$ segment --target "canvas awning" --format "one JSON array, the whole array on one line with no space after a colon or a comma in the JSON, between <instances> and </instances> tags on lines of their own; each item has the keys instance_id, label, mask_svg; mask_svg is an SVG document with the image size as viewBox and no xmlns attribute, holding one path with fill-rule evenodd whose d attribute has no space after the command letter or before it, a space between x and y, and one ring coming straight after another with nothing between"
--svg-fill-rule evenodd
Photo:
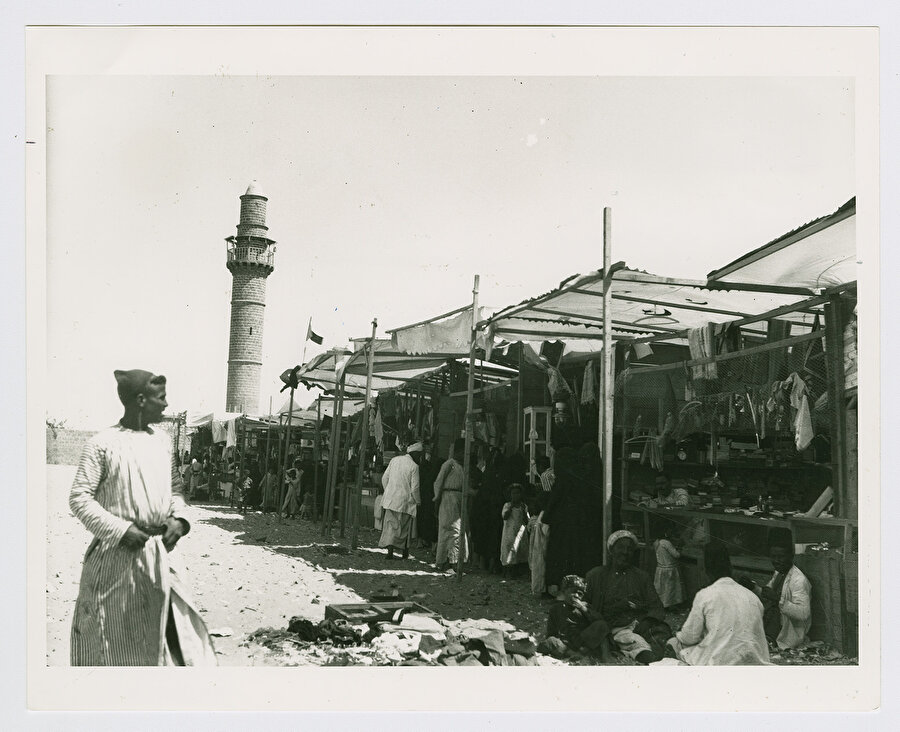
<instances>
[{"instance_id":1,"label":"canvas awning","mask_svg":"<svg viewBox=\"0 0 900 732\"><path fill-rule=\"evenodd\" d=\"M815 220L796 229L710 273L707 277L714 281L725 280L742 283L787 285L807 287L814 289L831 287L856 280L856 201L855 196L833 213Z\"/></svg>"}]
</instances>

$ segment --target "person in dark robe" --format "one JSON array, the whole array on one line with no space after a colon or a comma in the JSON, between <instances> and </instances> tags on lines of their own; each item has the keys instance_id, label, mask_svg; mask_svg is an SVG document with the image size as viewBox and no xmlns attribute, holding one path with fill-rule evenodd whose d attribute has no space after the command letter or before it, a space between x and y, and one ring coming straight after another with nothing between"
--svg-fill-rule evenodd
<instances>
[{"instance_id":1,"label":"person in dark robe","mask_svg":"<svg viewBox=\"0 0 900 732\"><path fill-rule=\"evenodd\" d=\"M426 548L430 549L437 541L437 521L433 503L434 495L434 483L440 468L433 459L431 445L425 447L423 458L419 465L420 481L420 494L421 502L417 514L417 530L419 539L423 542Z\"/></svg>"},{"instance_id":2,"label":"person in dark robe","mask_svg":"<svg viewBox=\"0 0 900 732\"><path fill-rule=\"evenodd\" d=\"M587 567L591 568L603 563L603 548L602 544L603 524L604 492L603 463L598 446L593 442L586 442L581 446L579 453L585 484L585 488L589 509L585 515L584 534Z\"/></svg>"},{"instance_id":3,"label":"person in dark robe","mask_svg":"<svg viewBox=\"0 0 900 732\"><path fill-rule=\"evenodd\" d=\"M546 583L551 594L555 594L563 577L572 573L583 577L590 566L591 556L589 531L590 497L581 462L577 453L571 447L563 447L556 452L554 469L556 478L548 506L543 519L550 527L547 552Z\"/></svg>"},{"instance_id":4,"label":"person in dark robe","mask_svg":"<svg viewBox=\"0 0 900 732\"><path fill-rule=\"evenodd\" d=\"M479 470L477 474L473 474L473 484L478 484L478 490L472 501L471 528L474 551L478 556L482 569L490 571L499 571L499 556L500 538L502 531L502 520L500 516L504 500L504 488L503 479L504 459L502 453L496 449L492 449L486 458L483 472Z\"/></svg>"}]
</instances>

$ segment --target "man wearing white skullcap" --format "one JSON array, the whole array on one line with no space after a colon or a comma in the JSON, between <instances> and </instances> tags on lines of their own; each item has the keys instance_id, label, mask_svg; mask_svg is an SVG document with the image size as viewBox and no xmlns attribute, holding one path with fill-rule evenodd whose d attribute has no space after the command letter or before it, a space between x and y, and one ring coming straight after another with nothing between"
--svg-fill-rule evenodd
<instances>
[{"instance_id":1,"label":"man wearing white skullcap","mask_svg":"<svg viewBox=\"0 0 900 732\"><path fill-rule=\"evenodd\" d=\"M656 659L649 643L634 631L638 622L645 618L664 619L665 612L649 575L632 564L631 557L638 544L636 536L628 530L619 530L611 534L607 542L609 550L609 564L591 569L586 576L587 590L584 596L592 609L599 613L610 627L610 634L621 652L640 663L648 663ZM611 660L608 641L600 649L601 657L607 662Z\"/></svg>"},{"instance_id":2,"label":"man wearing white skullcap","mask_svg":"<svg viewBox=\"0 0 900 732\"><path fill-rule=\"evenodd\" d=\"M423 450L423 442L416 442L407 448L406 454L397 456L391 459L382 477L382 484L384 488L382 530L379 546L387 549L387 559L394 559L394 548L401 550L404 559L409 557L409 546L418 506L421 502L419 491L419 463Z\"/></svg>"}]
</instances>

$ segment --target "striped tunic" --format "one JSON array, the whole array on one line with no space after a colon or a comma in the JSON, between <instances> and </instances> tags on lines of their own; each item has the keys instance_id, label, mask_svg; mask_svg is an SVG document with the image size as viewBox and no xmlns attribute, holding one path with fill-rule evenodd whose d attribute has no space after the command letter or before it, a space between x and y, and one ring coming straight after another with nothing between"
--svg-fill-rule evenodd
<instances>
[{"instance_id":1,"label":"striped tunic","mask_svg":"<svg viewBox=\"0 0 900 732\"><path fill-rule=\"evenodd\" d=\"M152 536L140 550L120 546L121 539L132 522L145 527L159 527L170 517L181 517L185 507L181 477L176 468L168 435L163 430L134 431L117 424L96 434L85 444L70 494L70 509L94 536L86 552L72 627L71 664L77 666L128 666L165 665L173 663L164 639L170 610L186 665L216 664L212 642L183 582L177 552L170 554L164 547L161 536Z\"/></svg>"}]
</instances>

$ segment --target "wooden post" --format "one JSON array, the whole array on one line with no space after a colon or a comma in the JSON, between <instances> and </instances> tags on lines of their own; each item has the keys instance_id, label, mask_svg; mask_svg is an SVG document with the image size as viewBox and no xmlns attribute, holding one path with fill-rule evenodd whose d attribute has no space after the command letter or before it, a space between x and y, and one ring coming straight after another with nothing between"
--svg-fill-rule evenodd
<instances>
[{"instance_id":1,"label":"wooden post","mask_svg":"<svg viewBox=\"0 0 900 732\"><path fill-rule=\"evenodd\" d=\"M341 425L345 386L345 380L343 374L338 387L337 401L333 413L333 420L336 431L334 440L332 444L332 461L333 465L330 466L330 483L329 498L327 508L328 513L327 530L329 536L331 532L334 512L334 499L336 487L338 467L341 453Z\"/></svg>"},{"instance_id":2,"label":"wooden post","mask_svg":"<svg viewBox=\"0 0 900 732\"><path fill-rule=\"evenodd\" d=\"M283 500L285 493L284 486L284 482L287 477L288 465L290 457L291 428L295 389L291 386L290 390L289 407L285 440L285 451L282 475L279 476L279 483L277 507L278 517L278 522L281 523L281 512Z\"/></svg>"},{"instance_id":3,"label":"wooden post","mask_svg":"<svg viewBox=\"0 0 900 732\"><path fill-rule=\"evenodd\" d=\"M318 523L317 490L319 469L319 465L321 454L320 441L321 419L321 395L318 395L316 400L317 408L316 425L314 437L313 448L314 463L313 470L313 478L311 496L311 508L313 515L314 524Z\"/></svg>"},{"instance_id":4,"label":"wooden post","mask_svg":"<svg viewBox=\"0 0 900 732\"><path fill-rule=\"evenodd\" d=\"M467 505L470 486L471 448L473 433L474 384L475 368L476 334L476 327L478 320L478 307L479 275L474 276L472 321L470 337L470 346L465 425L464 473L463 488L461 498L461 523L458 549L457 572L457 580L461 582L467 545Z\"/></svg>"},{"instance_id":5,"label":"wooden post","mask_svg":"<svg viewBox=\"0 0 900 732\"><path fill-rule=\"evenodd\" d=\"M524 425L523 405L524 395L523 373L524 363L524 343L518 343L518 367L517 390L516 434L516 446L514 452L518 452L523 447L524 441L523 429Z\"/></svg>"},{"instance_id":6,"label":"wooden post","mask_svg":"<svg viewBox=\"0 0 900 732\"><path fill-rule=\"evenodd\" d=\"M843 316L843 304L839 296L833 296L825 306L825 320L826 332L825 345L827 366L827 391L830 410L832 479L834 495L834 516L846 519L847 495L847 440L844 359Z\"/></svg>"},{"instance_id":7,"label":"wooden post","mask_svg":"<svg viewBox=\"0 0 900 732\"><path fill-rule=\"evenodd\" d=\"M346 419L346 432L347 438L346 445L342 452L344 462L338 504L339 526L339 535L342 540L345 536L347 516L347 512L349 507L348 495L348 487L350 476L350 456L352 429L352 420L349 415Z\"/></svg>"},{"instance_id":8,"label":"wooden post","mask_svg":"<svg viewBox=\"0 0 900 732\"><path fill-rule=\"evenodd\" d=\"M242 432L242 446L237 476L234 475L234 471L232 471L232 486L229 498L229 505L233 507L235 502L235 492L239 487L240 479L244 469L244 463L246 456L248 442L247 437L246 416L242 416L241 422Z\"/></svg>"},{"instance_id":9,"label":"wooden post","mask_svg":"<svg viewBox=\"0 0 900 732\"><path fill-rule=\"evenodd\" d=\"M361 442L359 454L359 464L356 485L355 504L351 537L351 549L356 549L358 544L358 532L360 520L362 488L367 453L368 435L368 422L371 394L371 384L373 376L375 356L375 338L377 326L377 317L372 322L372 333L369 345L365 399L362 415L361 436ZM417 409L417 425L421 409ZM419 390L419 399L421 399L421 384Z\"/></svg>"},{"instance_id":10,"label":"wooden post","mask_svg":"<svg viewBox=\"0 0 900 732\"><path fill-rule=\"evenodd\" d=\"M607 540L611 533L612 523L612 472L613 452L612 447L614 380L614 355L612 342L611 281L609 274L611 265L611 208L605 207L603 211L603 265L604 277L603 300L603 376L602 423L603 492L602 540L604 563L608 558Z\"/></svg>"},{"instance_id":11,"label":"wooden post","mask_svg":"<svg viewBox=\"0 0 900 732\"><path fill-rule=\"evenodd\" d=\"M335 449L338 429L337 424L337 410L338 400L336 391L332 398L332 421L330 433L329 456L328 466L325 478L326 487L322 511L322 536L326 536L326 532L330 533L331 528L330 524L331 518L331 514L329 506L333 504L333 493L332 478L336 456L336 451Z\"/></svg>"}]
</instances>

